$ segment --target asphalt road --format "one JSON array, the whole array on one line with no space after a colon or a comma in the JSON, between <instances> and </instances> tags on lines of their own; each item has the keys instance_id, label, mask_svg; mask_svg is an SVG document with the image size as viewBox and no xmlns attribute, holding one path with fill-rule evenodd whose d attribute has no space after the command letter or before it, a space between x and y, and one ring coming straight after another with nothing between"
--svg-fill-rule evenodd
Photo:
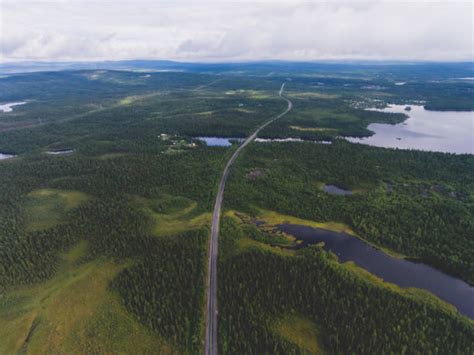
<instances>
[{"instance_id":1,"label":"asphalt road","mask_svg":"<svg viewBox=\"0 0 474 355\"><path fill-rule=\"evenodd\" d=\"M221 210L225 185L231 168L242 150L255 139L260 131L270 124L288 113L292 108L292 102L287 98L283 96L283 92L285 84L283 82L278 95L288 103L286 110L277 116L270 119L252 133L238 148L233 154L226 165L221 178L215 202L209 244L208 270L207 277L207 301L205 355L216 355L218 352L217 335L218 312L217 303L217 270L218 240Z\"/></svg>"}]
</instances>

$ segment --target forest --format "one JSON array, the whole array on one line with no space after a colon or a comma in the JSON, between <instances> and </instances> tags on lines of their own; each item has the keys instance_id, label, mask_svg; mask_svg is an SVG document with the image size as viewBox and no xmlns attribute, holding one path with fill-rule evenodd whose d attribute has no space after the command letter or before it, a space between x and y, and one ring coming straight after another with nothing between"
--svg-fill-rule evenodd
<instances>
[{"instance_id":1,"label":"forest","mask_svg":"<svg viewBox=\"0 0 474 355\"><path fill-rule=\"evenodd\" d=\"M434 302L430 305L424 297L394 288L390 289L379 284L356 268L346 265L340 265L334 255L324 252L318 245L305 249L294 255L286 255L274 250L254 237L260 232L249 233L235 218L227 217L223 222L221 245L219 283L221 352L226 354L245 353L271 353L275 354L306 353L305 348L296 347L292 337L283 337L274 331L272 325L289 314L297 315L301 319L308 318L319 330L318 340L321 349L329 349L328 353L459 353L472 353L474 341L474 328L469 320L452 317L450 309L443 309ZM242 242L248 238L253 242Z\"/></svg>"},{"instance_id":2,"label":"forest","mask_svg":"<svg viewBox=\"0 0 474 355\"><path fill-rule=\"evenodd\" d=\"M16 155L0 162L0 353L202 353L204 324L205 278L210 220L218 184L224 165L236 147L213 147L197 140L196 136L245 137L255 128L287 107L277 94L283 80L295 110L263 131L261 137L300 138L309 142L279 143L253 143L245 149L232 170L225 193L219 257L219 345L222 353L473 353L473 322L427 292L407 291L381 281L353 265L339 263L333 255L316 246L295 252L271 246L288 241L283 236L269 236L253 225L235 218L236 212L257 219L263 209L319 222L340 222L350 227L363 239L382 248L427 263L474 284L473 240L474 230L474 161L472 156L384 149L351 144L340 136L369 136L369 122L398 123L406 116L367 111L354 106L354 101L406 103L416 90L416 99L438 104L445 91L449 109L467 107L469 85L447 80L441 87L428 83L437 68L428 68L411 88L392 84L412 74L409 69L389 68L396 76L390 77L373 68L331 68L281 64L281 74L267 76L267 65L257 65L240 74L230 65L191 66L184 72L84 70L3 75L0 79L0 103L26 101L11 112L0 112L0 152ZM321 190L325 183L352 190L352 196L333 196ZM379 91L362 89L366 85L385 86L391 96L381 96ZM315 144L314 140L326 140L332 144Z\"/></svg>"},{"instance_id":3,"label":"forest","mask_svg":"<svg viewBox=\"0 0 474 355\"><path fill-rule=\"evenodd\" d=\"M308 143L275 143L255 144L245 151L234 170L228 185L226 203L228 208L246 211L258 215L257 207L274 210L280 213L323 222L335 221L347 224L365 240L407 256L423 261L474 284L474 260L471 252L474 247L474 211L473 207L474 181L474 159L472 155L452 155L437 153L380 149L361 145L354 145L338 139L331 145ZM331 195L321 190L321 184L331 184L354 191L352 196ZM251 169L260 169L264 172L261 177L253 180L244 177Z\"/></svg>"}]
</instances>

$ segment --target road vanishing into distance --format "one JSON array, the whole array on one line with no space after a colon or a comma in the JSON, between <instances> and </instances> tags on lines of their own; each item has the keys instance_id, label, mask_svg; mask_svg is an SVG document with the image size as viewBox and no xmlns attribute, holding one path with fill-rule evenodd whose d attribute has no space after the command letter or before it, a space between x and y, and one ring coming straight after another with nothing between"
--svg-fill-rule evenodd
<instances>
[{"instance_id":1,"label":"road vanishing into distance","mask_svg":"<svg viewBox=\"0 0 474 355\"><path fill-rule=\"evenodd\" d=\"M233 154L225 167L220 182L215 202L212 220L211 231L209 242L208 272L207 275L207 293L206 326L205 355L216 355L218 351L217 336L218 332L217 325L218 321L217 294L217 267L218 245L218 240L220 221L221 209L225 186L231 168L242 150L255 139L260 131L276 120L287 114L292 108L292 102L287 98L283 96L283 92L285 84L283 82L278 95L288 103L286 110L277 116L272 118L256 129L238 148Z\"/></svg>"}]
</instances>

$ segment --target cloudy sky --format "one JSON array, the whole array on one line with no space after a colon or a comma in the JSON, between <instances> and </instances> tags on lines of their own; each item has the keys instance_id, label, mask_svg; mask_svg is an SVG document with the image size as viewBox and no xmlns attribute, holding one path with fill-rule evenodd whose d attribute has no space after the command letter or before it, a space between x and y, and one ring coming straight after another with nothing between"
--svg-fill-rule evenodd
<instances>
[{"instance_id":1,"label":"cloudy sky","mask_svg":"<svg viewBox=\"0 0 474 355\"><path fill-rule=\"evenodd\" d=\"M163 59L193 61L233 61L267 59L310 60L345 59L449 60L473 60L473 2L449 1L442 2L424 1L304 1L210 1L176 0L172 1L146 0L64 0L50 1L0 0L0 62L24 60L108 60L131 59Z\"/></svg>"}]
</instances>

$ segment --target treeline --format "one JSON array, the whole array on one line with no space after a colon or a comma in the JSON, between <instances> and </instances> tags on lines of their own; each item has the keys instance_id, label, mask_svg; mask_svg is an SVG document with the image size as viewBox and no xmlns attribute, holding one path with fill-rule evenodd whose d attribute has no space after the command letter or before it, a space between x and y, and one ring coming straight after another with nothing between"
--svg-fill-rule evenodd
<instances>
[{"instance_id":1,"label":"treeline","mask_svg":"<svg viewBox=\"0 0 474 355\"><path fill-rule=\"evenodd\" d=\"M302 250L298 256L284 256L255 247L236 253L239 238L248 237L230 218L223 221L221 236L221 249L223 253L219 261L219 314L220 352L224 354L252 353L265 354L305 353L302 349L272 331L272 323L286 314L296 313L312 320L320 329L321 335L318 341L332 354L369 354L404 353L466 354L474 352L474 325L466 319L412 296L405 296L395 291L375 284L340 265L332 255L315 246Z\"/></svg>"},{"instance_id":2,"label":"treeline","mask_svg":"<svg viewBox=\"0 0 474 355\"><path fill-rule=\"evenodd\" d=\"M378 245L386 247L411 257L419 258L436 267L462 278L474 285L474 261L473 257L474 213L472 196L474 192L474 157L469 155L454 155L413 151L399 151L376 148L336 141L333 145L321 145L309 143L253 144L242 155L233 171L226 190L226 207L257 213L251 206L275 210L281 213L319 221L334 221L346 223L362 237ZM325 183L354 190L353 196L337 196L322 192L321 185ZM249 180L244 175L255 168L263 169L264 175L254 180Z\"/></svg>"}]
</instances>

